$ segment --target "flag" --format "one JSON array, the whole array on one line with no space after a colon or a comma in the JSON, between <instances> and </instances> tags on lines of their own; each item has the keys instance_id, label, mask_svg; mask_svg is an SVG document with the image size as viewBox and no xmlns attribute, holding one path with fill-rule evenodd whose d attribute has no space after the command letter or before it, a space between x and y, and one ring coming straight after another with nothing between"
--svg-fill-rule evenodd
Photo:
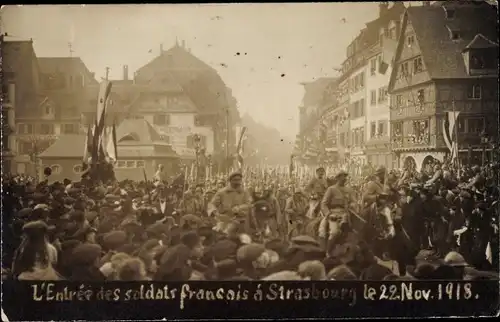
<instances>
[{"instance_id":1,"label":"flag","mask_svg":"<svg viewBox=\"0 0 500 322\"><path fill-rule=\"evenodd\" d=\"M103 134L105 129L106 109L107 105L109 102L109 96L111 89L111 82L104 80L100 85L98 97L96 117L96 129L94 135L97 139L96 138L97 144L97 151L104 152L102 145Z\"/></svg>"},{"instance_id":2,"label":"flag","mask_svg":"<svg viewBox=\"0 0 500 322\"><path fill-rule=\"evenodd\" d=\"M243 146L244 136L247 129L246 127L243 127L241 130L239 137L237 148L237 168L241 170L242 170L243 166L243 159L242 155L243 151Z\"/></svg>"},{"instance_id":3,"label":"flag","mask_svg":"<svg viewBox=\"0 0 500 322\"><path fill-rule=\"evenodd\" d=\"M107 157L108 161L113 161L111 162L117 161L118 156L117 155L117 144L116 131L116 127L114 123L113 126L108 128L106 132L107 132L105 138L105 143L106 149L105 154Z\"/></svg>"},{"instance_id":4,"label":"flag","mask_svg":"<svg viewBox=\"0 0 500 322\"><path fill-rule=\"evenodd\" d=\"M89 160L91 159L93 146L92 147L93 141L93 130L91 125L89 124L88 126L87 133L84 146L83 161L84 164L90 164Z\"/></svg>"},{"instance_id":5,"label":"flag","mask_svg":"<svg viewBox=\"0 0 500 322\"><path fill-rule=\"evenodd\" d=\"M451 161L458 157L458 144L457 139L454 134L454 130L456 125L456 122L460 113L461 112L446 112L446 116L443 123L443 130L442 128L444 140L451 154Z\"/></svg>"}]
</instances>

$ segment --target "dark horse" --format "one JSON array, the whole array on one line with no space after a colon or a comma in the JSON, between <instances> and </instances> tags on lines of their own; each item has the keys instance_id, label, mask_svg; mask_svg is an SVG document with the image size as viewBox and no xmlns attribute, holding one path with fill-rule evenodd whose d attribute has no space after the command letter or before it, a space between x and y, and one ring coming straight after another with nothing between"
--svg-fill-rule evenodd
<instances>
[{"instance_id":1,"label":"dark horse","mask_svg":"<svg viewBox=\"0 0 500 322\"><path fill-rule=\"evenodd\" d=\"M400 275L406 274L406 265L414 265L414 259L418 252L415 242L415 229L411 220L402 220L402 210L399 203L382 196L375 202L363 210L360 216L354 215L352 217L353 228L358 232L363 240L370 246L373 253L378 257L384 260L393 260L397 262ZM408 211L408 209L403 210Z\"/></svg>"}]
</instances>

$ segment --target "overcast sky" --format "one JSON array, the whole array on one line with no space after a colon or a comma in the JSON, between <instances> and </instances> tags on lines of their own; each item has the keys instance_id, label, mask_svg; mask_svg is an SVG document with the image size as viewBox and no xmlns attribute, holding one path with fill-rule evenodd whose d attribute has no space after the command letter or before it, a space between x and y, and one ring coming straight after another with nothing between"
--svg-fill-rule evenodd
<instances>
[{"instance_id":1,"label":"overcast sky","mask_svg":"<svg viewBox=\"0 0 500 322\"><path fill-rule=\"evenodd\" d=\"M378 3L357 3L255 4L184 4L145 5L27 6L8 6L1 8L2 30L13 36L10 40L33 39L37 56L70 56L68 42L72 42L73 56L79 56L91 71L95 72L98 80L105 74L105 67L110 66L110 79L122 78L122 65L129 65L129 75L159 54L160 43L166 50L175 44L175 39L184 40L194 55L214 67L228 86L232 89L241 113L249 113L255 120L278 129L283 136L293 138L298 130L298 109L304 92L300 82L311 81L315 78L337 76L335 70L345 58L345 49L367 22L376 18L378 14Z\"/></svg>"}]
</instances>

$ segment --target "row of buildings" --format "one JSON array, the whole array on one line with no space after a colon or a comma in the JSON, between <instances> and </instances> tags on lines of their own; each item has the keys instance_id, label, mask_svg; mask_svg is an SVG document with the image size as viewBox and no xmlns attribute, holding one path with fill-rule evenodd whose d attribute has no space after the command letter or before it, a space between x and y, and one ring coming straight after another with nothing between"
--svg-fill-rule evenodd
<instances>
[{"instance_id":1,"label":"row of buildings","mask_svg":"<svg viewBox=\"0 0 500 322\"><path fill-rule=\"evenodd\" d=\"M498 27L496 7L483 2L473 1L424 1L422 6L411 6L406 8L402 2L380 2L378 18L368 23L346 50L346 58L342 64L341 76L337 78L324 78L305 84L305 94L300 110L300 131L297 136L295 153L302 162L313 164L348 161L360 164L382 165L391 168L411 163L419 169L433 159L444 161L450 153L444 137L447 112L460 112L457 122L457 127L459 158L465 163L480 163L491 159L498 144Z\"/></svg>"},{"instance_id":2,"label":"row of buildings","mask_svg":"<svg viewBox=\"0 0 500 322\"><path fill-rule=\"evenodd\" d=\"M153 176L157 163L171 167L195 160L200 153L209 158L214 166L225 166L229 152L235 149L235 126L239 121L236 99L216 71L193 55L184 43L177 43L167 51L160 46L160 52L154 59L129 76L128 66L123 66L123 78L118 80L113 80L107 117L108 125L117 124L119 162L115 167L125 174L144 167L148 176ZM7 172L35 175L47 166L52 168L54 179L76 178L80 175L85 136L89 124L94 124L99 87L99 82L79 57L36 57L32 41L10 41L3 35L1 41L2 59L2 169ZM140 180L144 176L140 170Z\"/></svg>"}]
</instances>

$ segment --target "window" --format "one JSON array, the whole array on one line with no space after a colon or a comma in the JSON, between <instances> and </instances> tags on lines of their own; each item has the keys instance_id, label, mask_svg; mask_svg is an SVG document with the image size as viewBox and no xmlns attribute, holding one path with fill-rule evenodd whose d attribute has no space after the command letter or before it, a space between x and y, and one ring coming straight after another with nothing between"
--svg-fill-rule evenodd
<instances>
[{"instance_id":1,"label":"window","mask_svg":"<svg viewBox=\"0 0 500 322\"><path fill-rule=\"evenodd\" d=\"M376 73L377 59L375 58L370 60L370 73L372 76L376 75Z\"/></svg>"},{"instance_id":2,"label":"window","mask_svg":"<svg viewBox=\"0 0 500 322\"><path fill-rule=\"evenodd\" d=\"M18 124L18 133L21 134L33 134L33 125L31 124Z\"/></svg>"},{"instance_id":3,"label":"window","mask_svg":"<svg viewBox=\"0 0 500 322\"><path fill-rule=\"evenodd\" d=\"M417 91L417 102L418 104L423 105L425 102L424 89L421 89Z\"/></svg>"},{"instance_id":4,"label":"window","mask_svg":"<svg viewBox=\"0 0 500 322\"><path fill-rule=\"evenodd\" d=\"M170 137L166 135L160 135L160 140L166 143L170 143Z\"/></svg>"},{"instance_id":5,"label":"window","mask_svg":"<svg viewBox=\"0 0 500 322\"><path fill-rule=\"evenodd\" d=\"M33 150L33 146L31 142L26 142L20 141L18 147L18 151L21 155L30 154Z\"/></svg>"},{"instance_id":6,"label":"window","mask_svg":"<svg viewBox=\"0 0 500 322\"><path fill-rule=\"evenodd\" d=\"M445 15L446 19L451 20L453 20L455 16L455 10L451 8L444 8L445 12Z\"/></svg>"},{"instance_id":7,"label":"window","mask_svg":"<svg viewBox=\"0 0 500 322\"><path fill-rule=\"evenodd\" d=\"M460 31L451 31L451 39L454 40L459 40L461 39L461 35Z\"/></svg>"},{"instance_id":8,"label":"window","mask_svg":"<svg viewBox=\"0 0 500 322\"><path fill-rule=\"evenodd\" d=\"M467 96L468 99L481 99L481 86L476 84L473 85L468 87Z\"/></svg>"},{"instance_id":9,"label":"window","mask_svg":"<svg viewBox=\"0 0 500 322\"><path fill-rule=\"evenodd\" d=\"M136 165L135 161L126 161L126 167L129 168L135 168L135 163Z\"/></svg>"},{"instance_id":10,"label":"window","mask_svg":"<svg viewBox=\"0 0 500 322\"><path fill-rule=\"evenodd\" d=\"M373 138L376 136L376 132L377 126L376 122L371 122L370 129L370 137Z\"/></svg>"},{"instance_id":11,"label":"window","mask_svg":"<svg viewBox=\"0 0 500 322\"><path fill-rule=\"evenodd\" d=\"M118 168L122 168L126 167L126 162L124 161L117 161L116 166Z\"/></svg>"},{"instance_id":12,"label":"window","mask_svg":"<svg viewBox=\"0 0 500 322\"><path fill-rule=\"evenodd\" d=\"M364 128L361 128L360 131L360 145L363 146L365 141L364 137L365 133L364 132Z\"/></svg>"},{"instance_id":13,"label":"window","mask_svg":"<svg viewBox=\"0 0 500 322\"><path fill-rule=\"evenodd\" d=\"M53 164L55 165L51 165L50 168L52 170L52 174L60 174L62 171L62 166L57 164Z\"/></svg>"},{"instance_id":14,"label":"window","mask_svg":"<svg viewBox=\"0 0 500 322\"><path fill-rule=\"evenodd\" d=\"M400 68L400 74L399 72L400 78L404 78L408 76L408 62L403 62L405 63L401 63Z\"/></svg>"},{"instance_id":15,"label":"window","mask_svg":"<svg viewBox=\"0 0 500 322\"><path fill-rule=\"evenodd\" d=\"M360 101L359 108L359 117L363 117L365 114L365 99L361 99Z\"/></svg>"},{"instance_id":16,"label":"window","mask_svg":"<svg viewBox=\"0 0 500 322\"><path fill-rule=\"evenodd\" d=\"M464 133L466 130L466 122L464 117L462 116L464 115L459 115L457 121L457 129L459 133ZM443 121L444 122L445 122L444 118Z\"/></svg>"},{"instance_id":17,"label":"window","mask_svg":"<svg viewBox=\"0 0 500 322\"><path fill-rule=\"evenodd\" d=\"M343 133L341 133L339 138L340 142L341 145L344 146L345 146L345 134Z\"/></svg>"},{"instance_id":18,"label":"window","mask_svg":"<svg viewBox=\"0 0 500 322\"><path fill-rule=\"evenodd\" d=\"M401 122L394 122L393 125L392 130L393 136L402 136L403 134L403 123Z\"/></svg>"},{"instance_id":19,"label":"window","mask_svg":"<svg viewBox=\"0 0 500 322\"><path fill-rule=\"evenodd\" d=\"M387 87L381 87L383 88L379 88L379 93L378 102L385 102L387 99Z\"/></svg>"},{"instance_id":20,"label":"window","mask_svg":"<svg viewBox=\"0 0 500 322\"><path fill-rule=\"evenodd\" d=\"M397 95L396 98L396 107L400 108L403 107L403 96L401 95Z\"/></svg>"},{"instance_id":21,"label":"window","mask_svg":"<svg viewBox=\"0 0 500 322\"><path fill-rule=\"evenodd\" d=\"M9 94L9 86L8 84L4 84L3 86L2 84L2 89L3 99L6 103L10 103L10 98L11 98Z\"/></svg>"},{"instance_id":22,"label":"window","mask_svg":"<svg viewBox=\"0 0 500 322\"><path fill-rule=\"evenodd\" d=\"M407 44L410 48L413 45L415 40L413 35L411 35L407 37Z\"/></svg>"},{"instance_id":23,"label":"window","mask_svg":"<svg viewBox=\"0 0 500 322\"><path fill-rule=\"evenodd\" d=\"M414 58L413 65L413 74L416 74L423 71L422 59L423 58L419 57L415 59Z\"/></svg>"},{"instance_id":24,"label":"window","mask_svg":"<svg viewBox=\"0 0 500 322\"><path fill-rule=\"evenodd\" d=\"M137 161L136 162L136 167L139 168L145 168L145 161L139 160Z\"/></svg>"},{"instance_id":25,"label":"window","mask_svg":"<svg viewBox=\"0 0 500 322\"><path fill-rule=\"evenodd\" d=\"M380 136L385 136L387 133L387 121L380 121L378 124L378 128L377 135Z\"/></svg>"},{"instance_id":26,"label":"window","mask_svg":"<svg viewBox=\"0 0 500 322\"><path fill-rule=\"evenodd\" d=\"M382 57L382 55L378 55L377 59L378 61L378 65L380 69L380 65L381 66L383 62Z\"/></svg>"},{"instance_id":27,"label":"window","mask_svg":"<svg viewBox=\"0 0 500 322\"><path fill-rule=\"evenodd\" d=\"M395 27L393 27L389 29L389 37L392 39L396 39L397 37L397 32Z\"/></svg>"},{"instance_id":28,"label":"window","mask_svg":"<svg viewBox=\"0 0 500 322\"><path fill-rule=\"evenodd\" d=\"M485 68L485 61L483 55L481 55L477 53L473 53L470 57L470 68L473 69L481 69Z\"/></svg>"},{"instance_id":29,"label":"window","mask_svg":"<svg viewBox=\"0 0 500 322\"><path fill-rule=\"evenodd\" d=\"M83 172L83 168L82 165L78 164L73 167L73 171L75 174L79 174Z\"/></svg>"},{"instance_id":30,"label":"window","mask_svg":"<svg viewBox=\"0 0 500 322\"><path fill-rule=\"evenodd\" d=\"M470 133L480 133L484 130L485 126L484 118L468 118L467 121L467 131Z\"/></svg>"},{"instance_id":31,"label":"window","mask_svg":"<svg viewBox=\"0 0 500 322\"><path fill-rule=\"evenodd\" d=\"M50 105L46 105L48 106L45 106L45 110L44 110L46 115L51 115L53 112L53 110L51 106Z\"/></svg>"},{"instance_id":32,"label":"window","mask_svg":"<svg viewBox=\"0 0 500 322\"><path fill-rule=\"evenodd\" d=\"M376 105L377 102L376 98L377 100L376 90L371 90L370 95L371 96L370 101L370 105L372 106Z\"/></svg>"},{"instance_id":33,"label":"window","mask_svg":"<svg viewBox=\"0 0 500 322\"><path fill-rule=\"evenodd\" d=\"M364 73L365 72L359 74L359 83L361 88L363 88L365 85Z\"/></svg>"},{"instance_id":34,"label":"window","mask_svg":"<svg viewBox=\"0 0 500 322\"><path fill-rule=\"evenodd\" d=\"M65 134L74 134L78 133L78 126L75 124L62 124L62 133Z\"/></svg>"},{"instance_id":35,"label":"window","mask_svg":"<svg viewBox=\"0 0 500 322\"><path fill-rule=\"evenodd\" d=\"M9 136L7 135L3 135L1 136L2 144L2 150L4 151L8 151L10 150L9 141Z\"/></svg>"},{"instance_id":36,"label":"window","mask_svg":"<svg viewBox=\"0 0 500 322\"><path fill-rule=\"evenodd\" d=\"M154 115L153 118L153 124L162 126L164 125L168 125L169 123L169 119L168 115L161 114L159 115Z\"/></svg>"},{"instance_id":37,"label":"window","mask_svg":"<svg viewBox=\"0 0 500 322\"><path fill-rule=\"evenodd\" d=\"M54 125L52 124L41 124L40 127L40 134L48 135L53 134L54 134Z\"/></svg>"}]
</instances>

